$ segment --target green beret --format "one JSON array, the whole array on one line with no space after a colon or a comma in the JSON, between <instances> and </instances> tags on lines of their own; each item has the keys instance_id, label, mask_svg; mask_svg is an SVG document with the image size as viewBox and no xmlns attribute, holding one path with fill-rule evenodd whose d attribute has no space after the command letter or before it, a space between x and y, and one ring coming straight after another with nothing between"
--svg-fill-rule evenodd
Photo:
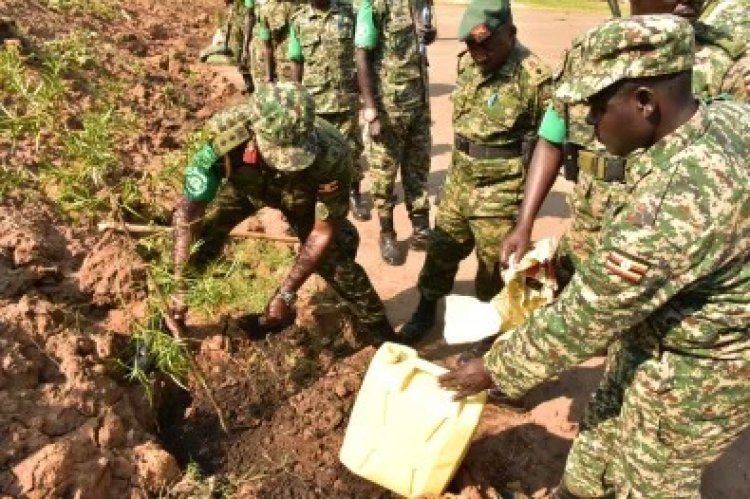
<instances>
[{"instance_id":1,"label":"green beret","mask_svg":"<svg viewBox=\"0 0 750 499\"><path fill-rule=\"evenodd\" d=\"M472 0L465 11L459 27L458 37L460 41L465 41L473 29L478 25L485 24L491 33L493 33L506 24L510 19L511 13L510 4L510 0Z\"/></svg>"}]
</instances>

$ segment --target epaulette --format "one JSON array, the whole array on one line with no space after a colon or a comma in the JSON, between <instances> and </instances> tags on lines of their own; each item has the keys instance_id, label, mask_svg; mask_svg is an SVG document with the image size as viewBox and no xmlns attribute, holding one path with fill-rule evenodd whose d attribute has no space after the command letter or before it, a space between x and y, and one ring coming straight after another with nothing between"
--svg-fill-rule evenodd
<instances>
[{"instance_id":1,"label":"epaulette","mask_svg":"<svg viewBox=\"0 0 750 499\"><path fill-rule=\"evenodd\" d=\"M697 43L701 45L712 45L720 48L726 52L732 60L738 59L746 50L746 43L733 37L732 34L714 26L708 25L698 21L694 26L695 35Z\"/></svg>"},{"instance_id":2,"label":"epaulette","mask_svg":"<svg viewBox=\"0 0 750 499\"><path fill-rule=\"evenodd\" d=\"M532 86L536 87L551 79L551 74L546 64L537 56L529 51L528 51L526 56L521 61L521 66L529 74L529 82Z\"/></svg>"},{"instance_id":3,"label":"epaulette","mask_svg":"<svg viewBox=\"0 0 750 499\"><path fill-rule=\"evenodd\" d=\"M214 115L207 124L206 129L210 136L211 144L218 156L222 156L237 147L248 141L251 137L252 109L249 104L243 103L221 111Z\"/></svg>"}]
</instances>

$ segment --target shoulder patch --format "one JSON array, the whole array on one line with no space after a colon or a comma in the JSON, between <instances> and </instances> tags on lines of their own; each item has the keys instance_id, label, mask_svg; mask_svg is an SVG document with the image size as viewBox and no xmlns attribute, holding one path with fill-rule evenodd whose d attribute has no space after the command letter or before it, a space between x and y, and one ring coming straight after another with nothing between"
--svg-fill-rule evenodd
<instances>
[{"instance_id":1,"label":"shoulder patch","mask_svg":"<svg viewBox=\"0 0 750 499\"><path fill-rule=\"evenodd\" d=\"M642 280L649 268L649 265L619 250L611 251L605 256L604 265L606 270L609 274L618 276L623 279L633 284L638 284Z\"/></svg>"},{"instance_id":2,"label":"shoulder patch","mask_svg":"<svg viewBox=\"0 0 750 499\"><path fill-rule=\"evenodd\" d=\"M216 135L212 141L212 145L214 150L218 156L222 156L230 152L230 151L246 142L251 138L251 134L245 123L238 123L227 130Z\"/></svg>"}]
</instances>

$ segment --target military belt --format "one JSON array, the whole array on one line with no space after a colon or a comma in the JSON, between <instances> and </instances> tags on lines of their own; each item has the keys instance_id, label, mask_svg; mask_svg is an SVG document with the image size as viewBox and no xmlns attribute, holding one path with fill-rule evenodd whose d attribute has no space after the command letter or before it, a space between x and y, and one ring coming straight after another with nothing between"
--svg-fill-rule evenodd
<instances>
[{"instance_id":1,"label":"military belt","mask_svg":"<svg viewBox=\"0 0 750 499\"><path fill-rule=\"evenodd\" d=\"M621 183L625 181L625 167L626 161L622 158L607 157L601 154L583 149L579 149L577 156L577 163L579 170L597 179L607 182L619 182Z\"/></svg>"},{"instance_id":2,"label":"military belt","mask_svg":"<svg viewBox=\"0 0 750 499\"><path fill-rule=\"evenodd\" d=\"M520 141L503 146L492 146L476 143L459 135L455 135L454 140L454 145L455 149L475 159L513 159L521 156L522 150L522 143Z\"/></svg>"}]
</instances>

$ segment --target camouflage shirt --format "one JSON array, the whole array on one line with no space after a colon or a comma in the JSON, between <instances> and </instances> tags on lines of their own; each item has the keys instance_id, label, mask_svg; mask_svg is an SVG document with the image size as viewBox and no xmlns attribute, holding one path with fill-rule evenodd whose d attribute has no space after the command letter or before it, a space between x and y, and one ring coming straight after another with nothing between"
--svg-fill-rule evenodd
<instances>
[{"instance_id":1,"label":"camouflage shirt","mask_svg":"<svg viewBox=\"0 0 750 499\"><path fill-rule=\"evenodd\" d=\"M724 94L731 96L733 100L744 102L750 101L750 95L744 81L745 77L750 77L750 52L747 47L747 41L734 38L725 31L697 22L694 26L696 37L696 47L695 62L693 70L693 92L701 98L714 98Z\"/></svg>"},{"instance_id":2,"label":"camouflage shirt","mask_svg":"<svg viewBox=\"0 0 750 499\"><path fill-rule=\"evenodd\" d=\"M734 38L738 40L743 40L747 43L750 43L750 0L709 0L704 7L700 20L704 23L726 31L731 33Z\"/></svg>"},{"instance_id":3,"label":"camouflage shirt","mask_svg":"<svg viewBox=\"0 0 750 499\"><path fill-rule=\"evenodd\" d=\"M358 15L356 30L359 32L371 24L377 32L377 41L372 49L375 75L375 90L379 105L390 111L409 110L418 108L426 105L425 74L427 70L424 59L420 54L417 34L412 10L414 6L411 0L358 0L354 5L358 11L366 3L372 7L372 18L370 23L364 23Z\"/></svg>"},{"instance_id":4,"label":"camouflage shirt","mask_svg":"<svg viewBox=\"0 0 750 499\"><path fill-rule=\"evenodd\" d=\"M302 83L308 90L315 100L316 113L321 114L353 111L357 104L357 87L354 63L354 16L351 4L339 3L336 7L326 11L317 9L310 5L302 6L292 18L292 25L298 38L304 67Z\"/></svg>"},{"instance_id":5,"label":"camouflage shirt","mask_svg":"<svg viewBox=\"0 0 750 499\"><path fill-rule=\"evenodd\" d=\"M516 43L504 65L493 73L484 76L467 51L459 55L457 85L452 95L453 105L453 124L454 132L474 142L500 146L519 143L527 133L536 131L549 99L551 90L550 83L551 76L549 68L536 56L520 43Z\"/></svg>"},{"instance_id":6,"label":"camouflage shirt","mask_svg":"<svg viewBox=\"0 0 750 499\"><path fill-rule=\"evenodd\" d=\"M621 206L604 219L601 246L580 269L555 303L535 311L527 322L496 343L483 360L499 387L510 396L519 396L542 381L593 356L625 330L631 340L656 356L663 351L715 359L750 359L750 218L750 170L746 166L750 149L750 107L740 104L719 102L707 107L703 105L687 123L628 162L634 176L629 203Z\"/></svg>"},{"instance_id":7,"label":"camouflage shirt","mask_svg":"<svg viewBox=\"0 0 750 499\"><path fill-rule=\"evenodd\" d=\"M297 7L295 2L288 0L256 0L255 9L256 22L254 27L252 40L254 61L254 76L258 81L262 81L263 69L262 65L264 40L270 39L273 45L276 68L276 77L278 81L289 81L291 77L291 68L287 61L287 55L289 40L289 32L290 20Z\"/></svg>"}]
</instances>

